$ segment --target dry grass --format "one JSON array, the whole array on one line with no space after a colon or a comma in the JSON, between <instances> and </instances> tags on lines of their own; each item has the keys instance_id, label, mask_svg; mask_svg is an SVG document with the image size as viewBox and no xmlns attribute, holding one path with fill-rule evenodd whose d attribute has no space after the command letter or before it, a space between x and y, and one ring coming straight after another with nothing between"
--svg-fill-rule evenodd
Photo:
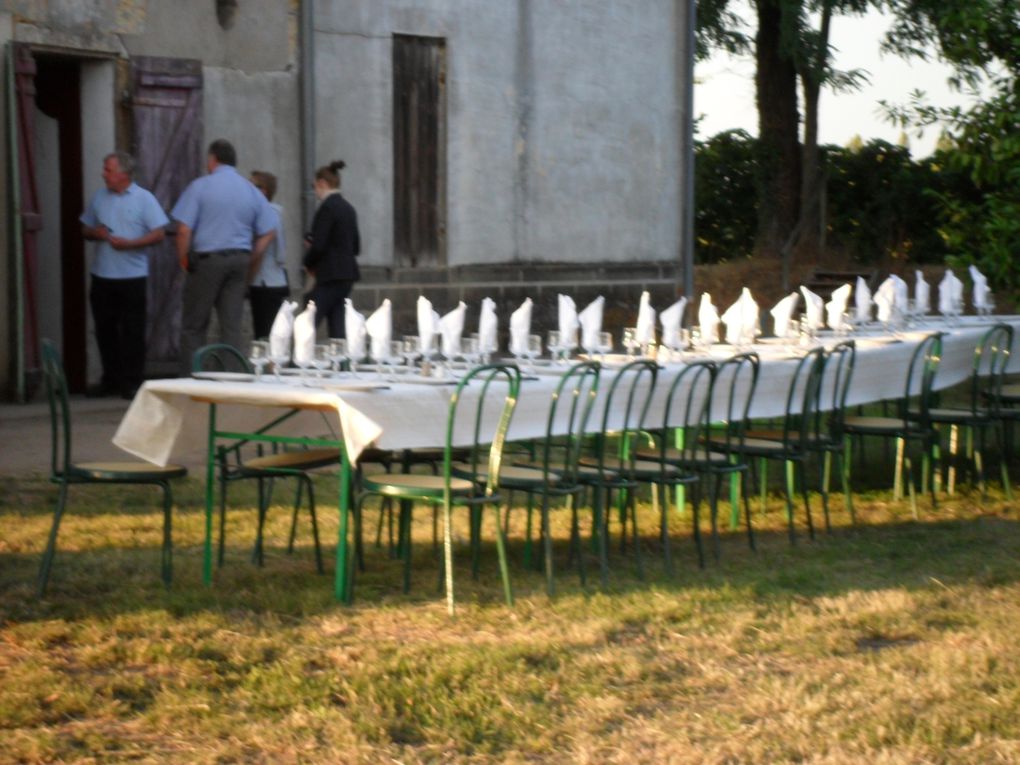
<instances>
[{"instance_id":1,"label":"dry grass","mask_svg":"<svg viewBox=\"0 0 1020 765\"><path fill-rule=\"evenodd\" d=\"M789 547L778 500L763 517L755 511L760 550L751 554L741 532L726 533L721 562L698 571L689 537L689 517L673 518L678 573L670 578L661 566L650 507L643 507L647 577L636 578L631 556L615 554L609 591L581 586L565 564L565 528L557 525L559 596L549 601L541 574L521 566L523 511L514 517L513 574L518 603L512 611L501 604L493 549L485 548L481 579L471 582L465 547L458 547L458 618L448 619L439 596L427 514L419 513L412 592L400 593L400 565L371 544L353 608L339 607L331 600L331 578L315 576L308 541L290 558L284 552L288 512L274 511L266 567L258 570L246 559L254 525L250 494L234 490L229 534L231 556L211 590L200 585L201 484L183 485L176 520L176 581L169 593L158 584L159 516L153 494L141 488L74 490L48 597L38 602L32 593L35 569L50 518L53 489L40 479L1 479L0 498L0 762L376 762L956 763L1020 762L1020 655L1015 649L1020 616L1020 530L1014 508L997 495L981 508L975 496L956 497L913 523L906 506L879 492L860 499L860 528L849 528L839 500L834 500L834 531ZM336 539L335 507L321 507L325 540ZM328 504L332 483L324 476L319 496Z\"/></svg>"}]
</instances>

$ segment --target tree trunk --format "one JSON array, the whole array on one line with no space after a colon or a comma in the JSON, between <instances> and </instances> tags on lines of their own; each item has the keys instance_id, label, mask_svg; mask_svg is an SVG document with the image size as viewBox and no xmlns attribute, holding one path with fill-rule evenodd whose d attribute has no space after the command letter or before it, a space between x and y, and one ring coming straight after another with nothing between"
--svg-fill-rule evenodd
<instances>
[{"instance_id":1,"label":"tree trunk","mask_svg":"<svg viewBox=\"0 0 1020 765\"><path fill-rule=\"evenodd\" d=\"M781 254L798 221L801 179L801 159L798 136L797 74L791 47L782 40L784 6L793 5L790 0L757 0L758 28L756 39L756 101L759 117L759 152L758 229L754 254L775 257Z\"/></svg>"},{"instance_id":2,"label":"tree trunk","mask_svg":"<svg viewBox=\"0 0 1020 765\"><path fill-rule=\"evenodd\" d=\"M831 2L824 2L818 41L813 59L807 62L800 74L804 103L804 136L802 152L802 176L800 200L800 218L798 226L797 252L807 257L814 257L820 252L823 240L822 229L821 186L823 179L818 142L818 127L820 94L828 57L827 47L832 13Z\"/></svg>"}]
</instances>

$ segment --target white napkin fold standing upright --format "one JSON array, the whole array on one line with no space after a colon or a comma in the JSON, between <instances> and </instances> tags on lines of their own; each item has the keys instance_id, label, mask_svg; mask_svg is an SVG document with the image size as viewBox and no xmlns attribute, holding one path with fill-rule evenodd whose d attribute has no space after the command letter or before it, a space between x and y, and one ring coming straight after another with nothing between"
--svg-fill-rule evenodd
<instances>
[{"instance_id":1,"label":"white napkin fold standing upright","mask_svg":"<svg viewBox=\"0 0 1020 765\"><path fill-rule=\"evenodd\" d=\"M872 308L873 302L871 292L866 280L858 275L854 292L856 310L855 315L857 321L863 323L871 322Z\"/></svg>"},{"instance_id":2,"label":"white napkin fold standing upright","mask_svg":"<svg viewBox=\"0 0 1020 765\"><path fill-rule=\"evenodd\" d=\"M281 359L286 358L285 364L290 361L293 330L294 313L298 306L298 302L285 300L278 311L271 327L269 338L270 348L269 354L271 358Z\"/></svg>"},{"instance_id":3,"label":"white napkin fold standing upright","mask_svg":"<svg viewBox=\"0 0 1020 765\"><path fill-rule=\"evenodd\" d=\"M816 331L822 329L823 323L824 302L822 298L818 295L803 285L800 289L805 301L805 319L809 328Z\"/></svg>"},{"instance_id":4,"label":"white napkin fold standing upright","mask_svg":"<svg viewBox=\"0 0 1020 765\"><path fill-rule=\"evenodd\" d=\"M315 320L316 308L314 301L308 301L305 310L296 316L293 323L294 348L293 355L295 364L301 367L311 366L314 360L314 350L316 335L316 324Z\"/></svg>"},{"instance_id":5,"label":"white napkin fold standing upright","mask_svg":"<svg viewBox=\"0 0 1020 765\"><path fill-rule=\"evenodd\" d=\"M459 301L458 306L444 315L440 320L440 329L443 355L449 360L461 353L461 342L467 306L463 301Z\"/></svg>"},{"instance_id":6,"label":"white napkin fold standing upright","mask_svg":"<svg viewBox=\"0 0 1020 765\"><path fill-rule=\"evenodd\" d=\"M702 342L706 344L714 343L718 341L718 335L719 315L717 310L713 303L709 293L703 293L701 299L698 312L700 333L701 333Z\"/></svg>"},{"instance_id":7,"label":"white napkin fold standing upright","mask_svg":"<svg viewBox=\"0 0 1020 765\"><path fill-rule=\"evenodd\" d=\"M848 282L833 291L830 301L826 304L827 322L828 326L834 330L839 330L843 328L843 316L846 311L852 287Z\"/></svg>"},{"instance_id":8,"label":"white napkin fold standing upright","mask_svg":"<svg viewBox=\"0 0 1020 765\"><path fill-rule=\"evenodd\" d=\"M909 311L909 288L905 280L894 274L887 279L893 283L893 294L896 308L901 315L906 315Z\"/></svg>"},{"instance_id":9,"label":"white napkin fold standing upright","mask_svg":"<svg viewBox=\"0 0 1020 765\"><path fill-rule=\"evenodd\" d=\"M781 300L772 308L770 312L773 318L773 331L775 336L779 338L787 338L790 334L790 325L793 313L795 311L800 299L800 294L797 292L792 292Z\"/></svg>"},{"instance_id":10,"label":"white napkin fold standing upright","mask_svg":"<svg viewBox=\"0 0 1020 765\"><path fill-rule=\"evenodd\" d=\"M366 332L364 315L355 310L351 298L346 298L345 303L345 331L350 359L355 363L362 360L366 355Z\"/></svg>"},{"instance_id":11,"label":"white napkin fold standing upright","mask_svg":"<svg viewBox=\"0 0 1020 765\"><path fill-rule=\"evenodd\" d=\"M482 300L479 318L479 352L484 353L495 353L498 349L498 320L495 303L491 298L486 297Z\"/></svg>"},{"instance_id":12,"label":"white napkin fold standing upright","mask_svg":"<svg viewBox=\"0 0 1020 765\"><path fill-rule=\"evenodd\" d=\"M923 316L928 314L931 308L930 291L930 287L924 277L923 272L919 269L915 271L915 280L914 303L916 313Z\"/></svg>"},{"instance_id":13,"label":"white napkin fold standing upright","mask_svg":"<svg viewBox=\"0 0 1020 765\"><path fill-rule=\"evenodd\" d=\"M435 337L439 330L440 317L428 299L420 295L417 300L417 322L419 338L420 352L426 355L433 353L436 349L435 344Z\"/></svg>"},{"instance_id":14,"label":"white napkin fold standing upright","mask_svg":"<svg viewBox=\"0 0 1020 765\"><path fill-rule=\"evenodd\" d=\"M754 337L758 330L759 321L757 304L754 300L748 288L744 287L740 296L722 316L722 320L726 327L726 341L733 345L741 345L753 341Z\"/></svg>"},{"instance_id":15,"label":"white napkin fold standing upright","mask_svg":"<svg viewBox=\"0 0 1020 765\"><path fill-rule=\"evenodd\" d=\"M510 315L510 352L514 355L520 357L526 356L528 352L528 340L530 332L533 301L527 297L520 306Z\"/></svg>"},{"instance_id":16,"label":"white napkin fold standing upright","mask_svg":"<svg viewBox=\"0 0 1020 765\"><path fill-rule=\"evenodd\" d=\"M377 361L388 359L390 355L390 345L392 338L392 308L390 299L384 299L381 305L365 320L365 329L370 340L370 356Z\"/></svg>"},{"instance_id":17,"label":"white napkin fold standing upright","mask_svg":"<svg viewBox=\"0 0 1020 765\"><path fill-rule=\"evenodd\" d=\"M876 291L874 297L874 302L877 308L877 319L881 322L886 323L892 320L894 312L897 307L896 293L897 287L894 278L890 277L883 281Z\"/></svg>"},{"instance_id":18,"label":"white napkin fold standing upright","mask_svg":"<svg viewBox=\"0 0 1020 765\"><path fill-rule=\"evenodd\" d=\"M654 342L655 338L655 317L656 313L650 302L650 293L647 291L643 291L640 298L637 320L635 326L635 340L639 345L644 346Z\"/></svg>"},{"instance_id":19,"label":"white napkin fold standing upright","mask_svg":"<svg viewBox=\"0 0 1020 765\"><path fill-rule=\"evenodd\" d=\"M659 318L662 329L661 343L668 348L675 349L680 348L680 330L685 310L688 302L686 297L682 297L660 313Z\"/></svg>"},{"instance_id":20,"label":"white napkin fold standing upright","mask_svg":"<svg viewBox=\"0 0 1020 765\"><path fill-rule=\"evenodd\" d=\"M593 350L597 349L599 345L599 335L602 329L605 297L598 296L577 315L581 330L581 346L586 349Z\"/></svg>"},{"instance_id":21,"label":"white napkin fold standing upright","mask_svg":"<svg viewBox=\"0 0 1020 765\"><path fill-rule=\"evenodd\" d=\"M959 278L955 276L951 269L947 267L944 276L939 285L939 310L942 315L952 315L962 312L963 283Z\"/></svg>"},{"instance_id":22,"label":"white napkin fold standing upright","mask_svg":"<svg viewBox=\"0 0 1020 765\"><path fill-rule=\"evenodd\" d=\"M562 345L573 349L577 344L577 332L579 324L575 302L571 297L563 294L558 294L558 326Z\"/></svg>"},{"instance_id":23,"label":"white napkin fold standing upright","mask_svg":"<svg viewBox=\"0 0 1020 765\"><path fill-rule=\"evenodd\" d=\"M981 273L974 264L968 267L973 284L973 306L975 310L980 311L986 310L991 308L989 297L990 293L986 276Z\"/></svg>"}]
</instances>

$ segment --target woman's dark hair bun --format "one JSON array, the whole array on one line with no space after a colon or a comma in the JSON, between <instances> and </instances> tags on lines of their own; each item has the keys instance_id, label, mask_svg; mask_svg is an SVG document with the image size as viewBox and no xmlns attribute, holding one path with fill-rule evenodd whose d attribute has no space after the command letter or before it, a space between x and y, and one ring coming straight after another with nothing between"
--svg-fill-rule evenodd
<instances>
[{"instance_id":1,"label":"woman's dark hair bun","mask_svg":"<svg viewBox=\"0 0 1020 765\"><path fill-rule=\"evenodd\" d=\"M338 174L340 170L346 167L346 163L342 160L335 160L329 164L329 168Z\"/></svg>"}]
</instances>

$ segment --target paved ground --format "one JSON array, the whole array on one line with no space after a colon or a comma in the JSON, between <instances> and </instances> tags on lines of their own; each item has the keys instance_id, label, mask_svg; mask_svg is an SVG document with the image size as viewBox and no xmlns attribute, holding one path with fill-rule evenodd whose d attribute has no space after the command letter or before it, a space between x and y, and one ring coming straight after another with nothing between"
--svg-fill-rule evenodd
<instances>
[{"instance_id":1,"label":"paved ground","mask_svg":"<svg viewBox=\"0 0 1020 765\"><path fill-rule=\"evenodd\" d=\"M26 404L0 404L0 474L48 473L51 456L51 430L49 409L45 401ZM81 396L71 396L72 425L72 458L78 462L113 459L122 460L133 458L113 445L111 440L130 402L116 398L88 399ZM179 461L193 469L202 466L204 453L200 452L185 455Z\"/></svg>"}]
</instances>

